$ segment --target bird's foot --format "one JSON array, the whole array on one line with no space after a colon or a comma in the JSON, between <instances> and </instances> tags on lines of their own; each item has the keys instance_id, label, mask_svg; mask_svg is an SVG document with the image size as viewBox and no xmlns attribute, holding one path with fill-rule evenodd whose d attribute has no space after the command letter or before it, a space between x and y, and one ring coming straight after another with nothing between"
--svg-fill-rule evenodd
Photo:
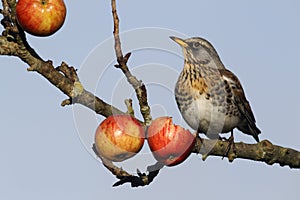
<instances>
[{"instance_id":1,"label":"bird's foot","mask_svg":"<svg viewBox=\"0 0 300 200\"><path fill-rule=\"evenodd\" d=\"M227 141L228 143L228 144L225 151L223 156L222 158L223 160L225 156L228 157L229 157L229 153L231 149L235 155L236 151L234 140L234 137L232 133L231 135L228 139L224 137L220 137L218 138L222 141Z\"/></svg>"}]
</instances>

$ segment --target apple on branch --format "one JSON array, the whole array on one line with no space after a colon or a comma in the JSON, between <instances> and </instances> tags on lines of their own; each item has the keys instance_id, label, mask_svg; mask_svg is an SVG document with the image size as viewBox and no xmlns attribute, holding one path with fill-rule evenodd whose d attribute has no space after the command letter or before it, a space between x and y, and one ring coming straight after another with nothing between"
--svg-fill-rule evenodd
<instances>
[{"instance_id":1,"label":"apple on branch","mask_svg":"<svg viewBox=\"0 0 300 200\"><path fill-rule=\"evenodd\" d=\"M179 164L183 162L191 153L196 141L196 136L192 134L187 130L179 126L172 123L172 117L161 117L156 119L151 123L147 133L147 139L148 143L153 155L157 161L161 162L168 166L174 166Z\"/></svg>"},{"instance_id":2,"label":"apple on branch","mask_svg":"<svg viewBox=\"0 0 300 200\"><path fill-rule=\"evenodd\" d=\"M96 131L95 138L95 146L98 154L111 161L120 162L130 158L137 154L143 146L145 138L145 133L143 127L139 121L132 117L127 115L115 115L107 118L99 125Z\"/></svg>"},{"instance_id":3,"label":"apple on branch","mask_svg":"<svg viewBox=\"0 0 300 200\"><path fill-rule=\"evenodd\" d=\"M16 7L16 14L17 20L22 29L30 34L37 36L49 36L53 34L61 28L65 20L66 14L66 8L65 4L63 0L18 0Z\"/></svg>"}]
</instances>

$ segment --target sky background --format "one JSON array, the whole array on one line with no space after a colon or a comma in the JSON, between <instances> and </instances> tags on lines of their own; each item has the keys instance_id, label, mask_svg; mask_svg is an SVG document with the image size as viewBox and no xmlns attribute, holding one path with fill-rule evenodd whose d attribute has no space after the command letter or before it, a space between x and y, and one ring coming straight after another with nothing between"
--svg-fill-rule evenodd
<instances>
[{"instance_id":1,"label":"sky background","mask_svg":"<svg viewBox=\"0 0 300 200\"><path fill-rule=\"evenodd\" d=\"M131 189L128 184L112 189L112 184L118 180L100 164L90 150L95 129L103 117L97 116L91 111L78 105L63 108L59 105L66 97L41 76L26 70L27 66L17 58L0 56L0 88L1 92L0 109L0 199L6 200L27 199L57 199L88 200L111 199L181 199L186 198L217 199L224 198L249 200L254 199L296 199L299 195L300 170L292 170L287 167L271 166L261 163L238 159L231 163L218 157L209 157L204 163L199 155L192 154L183 164L170 168L164 168L150 186ZM216 1L190 0L174 2L169 0L163 1L156 0L148 1L131 0L118 2L118 11L121 22L120 27L125 33L120 36L125 50L133 52L129 65L135 75L142 79L148 88L149 102L152 107L153 118L164 115L173 116L174 122L187 127L181 118L173 96L173 90L177 76L183 65L180 47L167 37L171 34L178 36L200 36L209 40L217 50L224 64L240 78L256 117L258 127L262 130L261 139L267 139L275 144L300 150L300 122L299 63L300 41L299 36L300 2L295 0L235 1ZM112 22L110 0L85 2L73 1L66 1L68 11L66 21L62 29L53 36L46 38L28 37L29 44L46 60L50 59L57 65L64 61L78 69L83 85L98 96L124 110L123 99L132 97L136 108L137 103L132 90L124 80L121 72L113 67L114 62L112 41ZM138 158L125 166L134 171L137 165L144 172L141 160L148 164L153 163L146 144ZM236 141L254 143L254 139L235 130Z\"/></svg>"}]
</instances>

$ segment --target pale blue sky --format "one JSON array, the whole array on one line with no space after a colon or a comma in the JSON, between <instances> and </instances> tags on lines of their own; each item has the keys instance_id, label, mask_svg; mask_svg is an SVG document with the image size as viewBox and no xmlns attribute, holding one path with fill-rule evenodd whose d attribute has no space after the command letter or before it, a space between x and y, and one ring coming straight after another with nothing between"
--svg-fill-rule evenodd
<instances>
[{"instance_id":1,"label":"pale blue sky","mask_svg":"<svg viewBox=\"0 0 300 200\"><path fill-rule=\"evenodd\" d=\"M2 71L0 77L1 100L0 128L0 199L11 200L24 199L28 200L49 199L95 200L104 199L181 199L186 198L217 199L224 198L249 200L254 199L296 199L299 195L300 170L291 170L287 167L269 166L263 163L241 160L230 163L225 159L210 157L204 163L198 155L193 155L185 162L179 166L163 169L151 185L143 188L133 189L126 185L116 188L110 187L116 180L89 151L89 143L92 139L96 126L103 118L79 106L62 108L60 104L66 97L38 74L25 71L27 66L16 58L0 56L0 63ZM153 116L172 115L176 123L184 124L176 107L172 92L176 76L182 67L181 49L167 37L169 32L179 36L200 36L209 40L216 48L224 64L240 78L255 114L258 126L262 130L261 139L267 139L276 144L300 150L299 81L298 76L300 72L299 60L300 44L299 34L300 2L295 0L236 1L207 1L189 0L176 2L155 0L149 1L130 0L117 2L121 23L121 30L128 32L123 37L124 48L134 52L128 66L148 85L149 101L153 108ZM124 110L123 98L134 97L131 88L123 81L121 72L113 68L112 47L109 43L112 32L110 0L85 2L67 1L67 19L62 29L50 38L39 38L28 36L29 42L44 59L52 59L56 65L64 61L78 68L84 85L99 96ZM236 140L251 143L255 142L252 138L235 131ZM148 155L146 146L141 156Z\"/></svg>"}]
</instances>

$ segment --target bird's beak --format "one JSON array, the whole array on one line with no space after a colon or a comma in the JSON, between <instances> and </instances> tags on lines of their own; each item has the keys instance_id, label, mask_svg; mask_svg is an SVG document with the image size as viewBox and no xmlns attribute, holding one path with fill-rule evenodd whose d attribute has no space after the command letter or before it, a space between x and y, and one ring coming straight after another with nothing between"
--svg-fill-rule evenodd
<instances>
[{"instance_id":1,"label":"bird's beak","mask_svg":"<svg viewBox=\"0 0 300 200\"><path fill-rule=\"evenodd\" d=\"M184 48L188 46L188 45L183 39L172 36L170 36L170 38L182 47Z\"/></svg>"}]
</instances>

